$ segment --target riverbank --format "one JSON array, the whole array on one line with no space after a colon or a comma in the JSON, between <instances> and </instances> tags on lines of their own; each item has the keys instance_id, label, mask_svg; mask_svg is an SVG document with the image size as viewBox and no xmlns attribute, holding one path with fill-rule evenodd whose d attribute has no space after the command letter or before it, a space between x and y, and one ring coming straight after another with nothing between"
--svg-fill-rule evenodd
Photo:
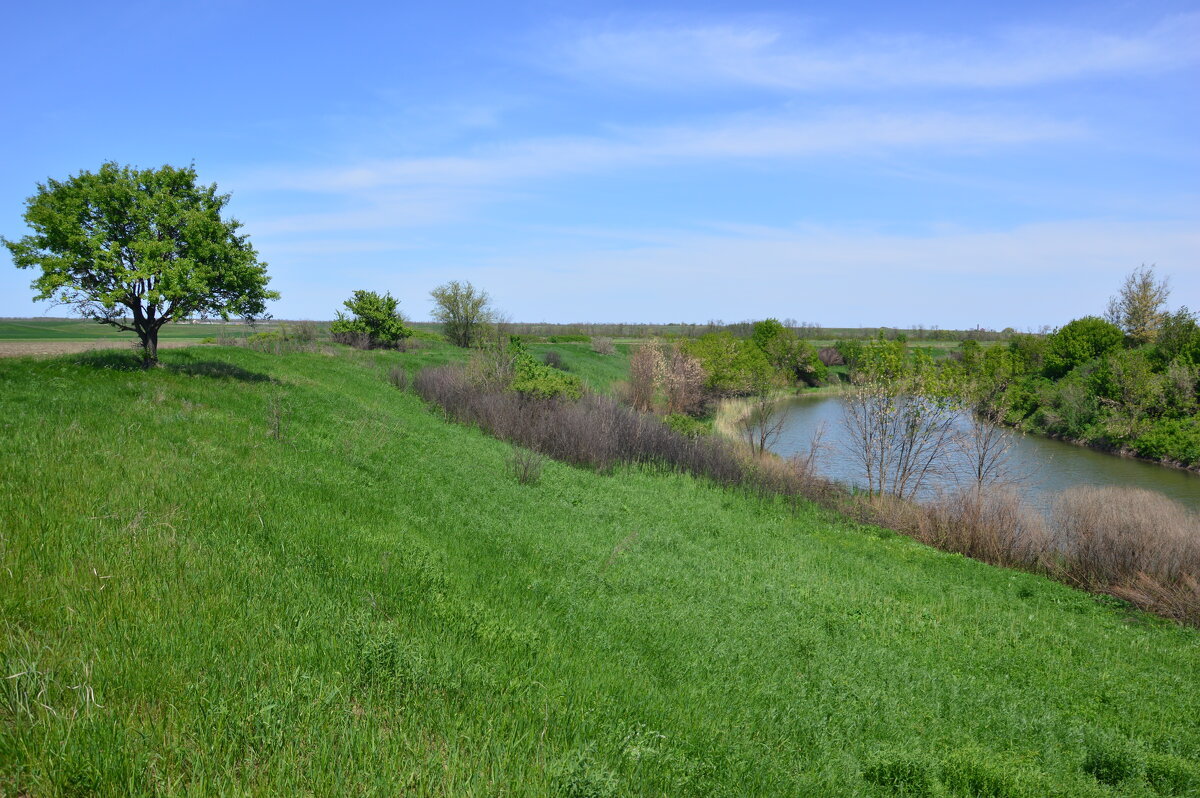
<instances>
[{"instance_id":1,"label":"riverbank","mask_svg":"<svg viewBox=\"0 0 1200 798\"><path fill-rule=\"evenodd\" d=\"M745 443L739 426L752 411L759 400L754 397L726 397L718 402L712 414L712 431L734 442ZM840 395L848 389L845 383L798 389L787 388L777 389L769 393L769 399L777 408L794 399L810 397L815 398Z\"/></svg>"},{"instance_id":2,"label":"riverbank","mask_svg":"<svg viewBox=\"0 0 1200 798\"><path fill-rule=\"evenodd\" d=\"M1166 458L1156 459L1141 456L1134 450L1127 447L1119 447L1102 441L1090 441L1061 436L1050 433L1026 430L1017 425L1005 425L1006 427L1025 435L1035 436L1068 444L1107 455L1140 462L1194 474L1200 477L1200 462L1190 464Z\"/></svg>"}]
</instances>

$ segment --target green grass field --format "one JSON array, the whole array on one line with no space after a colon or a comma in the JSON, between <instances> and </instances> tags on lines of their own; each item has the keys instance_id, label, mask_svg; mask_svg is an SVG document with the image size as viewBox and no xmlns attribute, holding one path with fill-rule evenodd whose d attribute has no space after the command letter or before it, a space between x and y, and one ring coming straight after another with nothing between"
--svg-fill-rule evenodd
<instances>
[{"instance_id":1,"label":"green grass field","mask_svg":"<svg viewBox=\"0 0 1200 798\"><path fill-rule=\"evenodd\" d=\"M82 319L0 319L0 341L46 340L81 341L107 338L137 340L133 333L119 331L113 327ZM160 339L198 339L219 335L223 325L190 324L169 324L160 329ZM228 329L237 330L239 335L243 330L243 324L229 323Z\"/></svg>"},{"instance_id":2,"label":"green grass field","mask_svg":"<svg viewBox=\"0 0 1200 798\"><path fill-rule=\"evenodd\" d=\"M639 469L599 474L550 462L537 485L519 485L505 468L511 447L458 425L387 383L391 368L452 360L450 350L269 354L238 347L165 350L162 368L144 373L126 351L0 363L0 795L159 795L854 796L1140 796L1197 794L1200 784L1200 634L1034 576L989 567L806 507L798 510L678 475ZM569 364L602 385L608 365L590 362L589 350L561 347Z\"/></svg>"}]
</instances>

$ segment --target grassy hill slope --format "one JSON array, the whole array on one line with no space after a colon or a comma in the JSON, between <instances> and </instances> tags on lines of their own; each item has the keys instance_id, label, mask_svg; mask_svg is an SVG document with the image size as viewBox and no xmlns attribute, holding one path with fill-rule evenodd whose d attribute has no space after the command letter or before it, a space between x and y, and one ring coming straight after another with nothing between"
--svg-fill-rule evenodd
<instances>
[{"instance_id":1,"label":"grassy hill slope","mask_svg":"<svg viewBox=\"0 0 1200 798\"><path fill-rule=\"evenodd\" d=\"M207 347L163 352L164 369L140 373L123 352L0 364L0 795L88 794L743 795L1188 795L1200 761L1200 636L1034 576L995 569L809 508L792 515L784 506L674 475L634 469L605 476L548 462L539 485L519 485L505 470L510 447L443 419L386 381L390 368L428 353L275 354Z\"/></svg>"}]
</instances>

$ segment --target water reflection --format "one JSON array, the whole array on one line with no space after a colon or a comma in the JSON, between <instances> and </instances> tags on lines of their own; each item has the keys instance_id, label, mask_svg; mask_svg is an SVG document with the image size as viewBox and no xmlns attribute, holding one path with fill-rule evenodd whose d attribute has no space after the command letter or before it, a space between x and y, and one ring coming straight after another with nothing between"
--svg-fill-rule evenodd
<instances>
[{"instance_id":1,"label":"water reflection","mask_svg":"<svg viewBox=\"0 0 1200 798\"><path fill-rule=\"evenodd\" d=\"M1200 509L1200 475L1135 460L1117 457L1070 444L1034 436L1015 435L1009 452L1008 469L1016 479L1015 487L1033 505L1047 510L1055 493L1076 485L1137 487L1155 490L1193 509ZM822 475L847 484L862 485L861 465L852 458L846 432L842 425L842 412L838 398L825 396L790 399L784 411L787 416L782 432L773 449L783 456L807 452L813 435L823 427L824 450L817 461ZM925 498L956 487L954 476L933 476L922 491Z\"/></svg>"}]
</instances>

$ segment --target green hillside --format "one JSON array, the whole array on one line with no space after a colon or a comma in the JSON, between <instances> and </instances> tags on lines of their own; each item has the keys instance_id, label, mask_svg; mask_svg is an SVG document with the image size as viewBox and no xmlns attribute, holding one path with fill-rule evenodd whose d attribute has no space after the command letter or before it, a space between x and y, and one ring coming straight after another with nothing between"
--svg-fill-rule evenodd
<instances>
[{"instance_id":1,"label":"green hillside","mask_svg":"<svg viewBox=\"0 0 1200 798\"><path fill-rule=\"evenodd\" d=\"M448 359L443 351L267 354L238 347L163 351L163 369L139 372L127 352L0 362L0 795L528 795L595 796L1186 795L1200 790L1200 634L1032 575L993 568L807 507L798 510L675 474L636 469L600 474L548 462L537 485L519 485L507 470L510 446L454 424L388 382L393 367ZM598 385L616 378L584 348L563 359Z\"/></svg>"}]
</instances>

